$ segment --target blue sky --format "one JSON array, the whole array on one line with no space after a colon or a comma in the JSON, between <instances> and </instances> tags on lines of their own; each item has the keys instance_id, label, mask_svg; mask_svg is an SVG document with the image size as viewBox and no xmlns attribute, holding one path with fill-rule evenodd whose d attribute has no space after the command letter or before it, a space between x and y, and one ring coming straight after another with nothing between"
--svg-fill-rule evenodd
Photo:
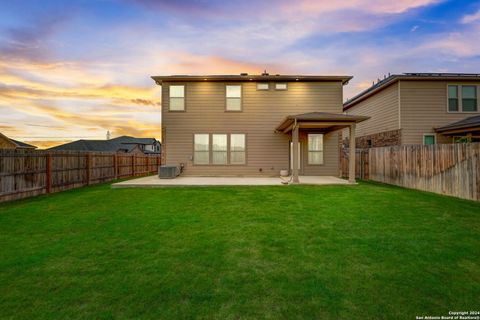
<instances>
[{"instance_id":1,"label":"blue sky","mask_svg":"<svg viewBox=\"0 0 480 320\"><path fill-rule=\"evenodd\" d=\"M17 1L2 0L0 14L0 113L0 133L26 141L34 141L41 146L81 138L104 138L108 129L115 135L160 136L160 103L159 89L148 76L164 74L236 74L242 72L259 73L265 69L272 73L320 74L353 74L354 79L345 89L345 98L350 97L371 85L372 81L388 73L417 72L457 72L480 73L480 1L405 0L389 1L374 0L300 1L188 1L121 0Z\"/></svg>"}]
</instances>

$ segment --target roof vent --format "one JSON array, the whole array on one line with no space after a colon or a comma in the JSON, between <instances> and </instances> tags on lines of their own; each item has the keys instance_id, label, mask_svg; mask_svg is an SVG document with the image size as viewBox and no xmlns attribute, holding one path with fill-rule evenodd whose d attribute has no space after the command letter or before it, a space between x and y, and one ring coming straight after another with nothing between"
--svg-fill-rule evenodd
<instances>
[{"instance_id":1,"label":"roof vent","mask_svg":"<svg viewBox=\"0 0 480 320\"><path fill-rule=\"evenodd\" d=\"M264 72L260 75L265 76L269 76L269 72L268 74L266 70L264 70Z\"/></svg>"},{"instance_id":2,"label":"roof vent","mask_svg":"<svg viewBox=\"0 0 480 320\"><path fill-rule=\"evenodd\" d=\"M248 76L248 73L240 73L240 76Z\"/></svg>"}]
</instances>

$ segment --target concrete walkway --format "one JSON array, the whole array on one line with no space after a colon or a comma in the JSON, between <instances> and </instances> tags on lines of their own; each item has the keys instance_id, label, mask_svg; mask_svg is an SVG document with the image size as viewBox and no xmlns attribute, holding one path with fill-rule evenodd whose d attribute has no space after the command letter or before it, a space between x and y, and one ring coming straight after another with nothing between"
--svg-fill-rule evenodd
<instances>
[{"instance_id":1,"label":"concrete walkway","mask_svg":"<svg viewBox=\"0 0 480 320\"><path fill-rule=\"evenodd\" d=\"M282 185L283 180L279 177L200 177L182 176L172 179L160 179L157 175L139 178L113 184L112 187L116 188L155 187L193 186L253 186ZM300 176L300 184L315 185L346 185L351 184L346 180L331 176Z\"/></svg>"}]
</instances>

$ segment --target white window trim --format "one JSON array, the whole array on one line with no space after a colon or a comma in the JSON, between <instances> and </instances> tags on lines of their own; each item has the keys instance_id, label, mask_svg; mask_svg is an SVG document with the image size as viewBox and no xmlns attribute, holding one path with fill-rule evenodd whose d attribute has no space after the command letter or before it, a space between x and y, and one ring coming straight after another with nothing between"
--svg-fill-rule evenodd
<instances>
[{"instance_id":1,"label":"white window trim","mask_svg":"<svg viewBox=\"0 0 480 320\"><path fill-rule=\"evenodd\" d=\"M425 142L425 137L428 136L433 136L434 138L434 144L432 145L436 145L437 143L437 138L436 133L424 133L422 137L422 145L426 145Z\"/></svg>"},{"instance_id":2,"label":"white window trim","mask_svg":"<svg viewBox=\"0 0 480 320\"><path fill-rule=\"evenodd\" d=\"M466 114L476 114L480 113L480 99L479 95L480 91L480 85L476 84L460 83L447 83L446 90L446 99L447 103L446 107L447 113L453 114L457 114L461 113ZM478 89L476 91L477 97L477 111L463 111L462 86L474 86ZM457 86L457 91L458 107L459 111L450 111L449 108L449 89L448 91L449 86Z\"/></svg>"},{"instance_id":3,"label":"white window trim","mask_svg":"<svg viewBox=\"0 0 480 320\"><path fill-rule=\"evenodd\" d=\"M186 85L184 84L170 84L168 88L169 92L168 93L168 111L171 112L185 112L186 110ZM183 104L183 109L179 110L172 110L171 107L171 99L174 98L182 98L182 97L171 97L170 92L170 87L172 87L173 86L183 86Z\"/></svg>"},{"instance_id":4,"label":"white window trim","mask_svg":"<svg viewBox=\"0 0 480 320\"><path fill-rule=\"evenodd\" d=\"M257 91L269 91L270 89L270 83L268 82L258 82L257 81L256 86ZM259 85L267 85L267 87L268 88L264 89L259 88Z\"/></svg>"},{"instance_id":5,"label":"white window trim","mask_svg":"<svg viewBox=\"0 0 480 320\"><path fill-rule=\"evenodd\" d=\"M276 84L275 82L274 89L277 91L287 91L288 89L288 83L286 82L277 82ZM278 89L277 86L279 84L285 84L285 89Z\"/></svg>"},{"instance_id":6,"label":"white window trim","mask_svg":"<svg viewBox=\"0 0 480 320\"><path fill-rule=\"evenodd\" d=\"M243 110L243 85L241 84L236 84L229 83L225 84L225 112L242 112ZM228 101L229 97L227 96L227 87L229 86L239 86L240 88L240 96L239 98L235 97L230 97L232 99L239 99L240 101L240 109L238 110L229 110L228 107Z\"/></svg>"},{"instance_id":7,"label":"white window trim","mask_svg":"<svg viewBox=\"0 0 480 320\"><path fill-rule=\"evenodd\" d=\"M194 166L246 166L248 161L247 160L247 153L248 155L247 146L247 134L243 132L234 132L228 133L222 132L208 133L204 133L200 132L193 134L193 147L192 145L193 156L191 159ZM227 163L221 164L213 164L213 135L227 135ZM195 135L208 135L208 164L206 163L200 164L195 162ZM245 159L243 163L231 163L231 135L244 135L244 150L243 152L245 156L244 159ZM236 152L242 152L241 150Z\"/></svg>"},{"instance_id":8,"label":"white window trim","mask_svg":"<svg viewBox=\"0 0 480 320\"><path fill-rule=\"evenodd\" d=\"M325 134L321 133L308 133L307 136L307 164L311 166L324 166L325 164L324 144L325 140ZM309 145L309 139L308 139L310 135L322 135L322 150L310 150ZM312 163L310 162L310 158L309 156L310 152L321 153L322 155L321 163Z\"/></svg>"},{"instance_id":9,"label":"white window trim","mask_svg":"<svg viewBox=\"0 0 480 320\"><path fill-rule=\"evenodd\" d=\"M210 150L211 156L211 160L210 164L212 165L219 166L225 166L229 164L229 134L225 133L213 133L211 134L210 135L211 146ZM226 137L226 150L224 151L214 150L214 144L213 137L216 135L221 135ZM226 154L226 162L224 163L214 163L214 153L217 152L221 152Z\"/></svg>"},{"instance_id":10,"label":"white window trim","mask_svg":"<svg viewBox=\"0 0 480 320\"><path fill-rule=\"evenodd\" d=\"M246 133L234 132L228 134L228 165L233 166L243 166L247 165L247 135ZM243 163L236 163L232 164L231 161L231 156L232 152L231 147L231 135L243 135L244 137L244 150L243 152L245 156L244 159L245 159ZM236 152L242 152L240 151L233 151Z\"/></svg>"},{"instance_id":11,"label":"white window trim","mask_svg":"<svg viewBox=\"0 0 480 320\"><path fill-rule=\"evenodd\" d=\"M212 149L211 146L212 143L211 138L211 134L207 133L194 133L193 136L193 157L192 162L194 166L206 166L211 165L211 155L210 157L211 149ZM198 164L200 163L195 163L195 153L197 152L195 149L195 136L197 135L207 135L208 137L208 150L206 151L198 151L201 152L207 152L208 154L208 163L204 163Z\"/></svg>"}]
</instances>

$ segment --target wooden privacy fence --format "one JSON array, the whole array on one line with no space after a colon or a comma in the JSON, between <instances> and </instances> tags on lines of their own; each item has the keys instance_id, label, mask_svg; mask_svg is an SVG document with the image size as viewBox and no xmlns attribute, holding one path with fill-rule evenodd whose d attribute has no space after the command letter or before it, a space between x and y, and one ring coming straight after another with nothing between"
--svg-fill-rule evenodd
<instances>
[{"instance_id":1,"label":"wooden privacy fence","mask_svg":"<svg viewBox=\"0 0 480 320\"><path fill-rule=\"evenodd\" d=\"M79 152L57 151L40 151L6 150L0 149L0 202L24 198L46 193L56 192L122 178L138 176L156 173L161 161L159 156L112 153L106 152Z\"/></svg>"},{"instance_id":2,"label":"wooden privacy fence","mask_svg":"<svg viewBox=\"0 0 480 320\"><path fill-rule=\"evenodd\" d=\"M366 152L368 160L363 162L357 161L357 171L369 172L366 179L404 187L443 194L471 200L480 201L480 143L469 143L467 144L442 144L425 146L421 145L410 145L365 149L361 152ZM345 174L344 167L342 162L342 174ZM341 159L347 162L348 169L348 159Z\"/></svg>"},{"instance_id":3,"label":"wooden privacy fence","mask_svg":"<svg viewBox=\"0 0 480 320\"><path fill-rule=\"evenodd\" d=\"M356 149L356 158L355 156L356 163L355 167L356 179L368 179L369 175L368 166L369 157L368 159L369 149ZM340 161L340 168L342 177L348 177L349 169L349 148L342 148L341 152Z\"/></svg>"}]
</instances>

